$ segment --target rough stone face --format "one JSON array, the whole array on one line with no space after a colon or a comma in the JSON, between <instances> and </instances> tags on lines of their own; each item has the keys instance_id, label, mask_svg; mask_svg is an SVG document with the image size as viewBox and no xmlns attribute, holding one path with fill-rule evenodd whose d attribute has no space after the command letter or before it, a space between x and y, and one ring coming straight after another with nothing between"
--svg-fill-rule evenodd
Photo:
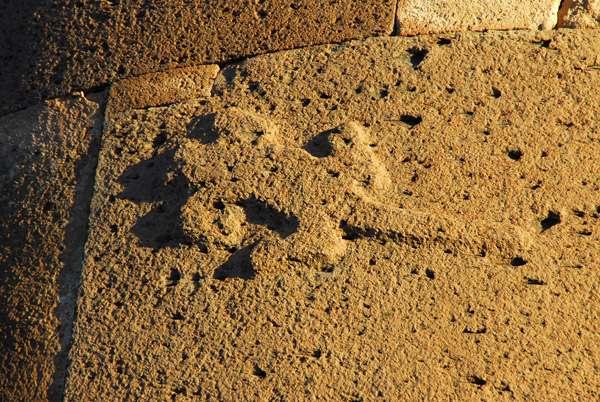
<instances>
[{"instance_id":1,"label":"rough stone face","mask_svg":"<svg viewBox=\"0 0 600 402\"><path fill-rule=\"evenodd\" d=\"M80 97L55 100L0 118L0 345L2 349L2 363L0 367L0 401L28 401L61 400L67 361L67 354L81 270L87 220L102 122L103 94L91 94L88 98Z\"/></svg>"},{"instance_id":2,"label":"rough stone face","mask_svg":"<svg viewBox=\"0 0 600 402\"><path fill-rule=\"evenodd\" d=\"M600 124L599 74L591 67L600 44L598 31L475 33L409 38L382 38L260 56L220 70L210 96L166 106L124 111L107 116L94 198L65 400L401 400L595 400L599 397L600 339Z\"/></svg>"},{"instance_id":3,"label":"rough stone face","mask_svg":"<svg viewBox=\"0 0 600 402\"><path fill-rule=\"evenodd\" d=\"M565 0L562 4L562 6L558 15L558 28L600 28L600 1L596 0Z\"/></svg>"},{"instance_id":4,"label":"rough stone face","mask_svg":"<svg viewBox=\"0 0 600 402\"><path fill-rule=\"evenodd\" d=\"M219 70L217 65L204 66L176 69L167 72L147 74L143 76L121 80L110 87L110 100L107 111L109 115L127 110L161 106L179 102L190 99L210 96L212 84Z\"/></svg>"},{"instance_id":5,"label":"rough stone face","mask_svg":"<svg viewBox=\"0 0 600 402\"><path fill-rule=\"evenodd\" d=\"M546 30L553 29L556 25L560 0L498 0L494 1L482 0L471 1L467 3L460 0L398 0L397 13L398 34L403 35L410 35L464 31L505 30L518 29Z\"/></svg>"},{"instance_id":6,"label":"rough stone face","mask_svg":"<svg viewBox=\"0 0 600 402\"><path fill-rule=\"evenodd\" d=\"M10 0L0 4L0 53L3 65L0 75L0 114L38 103L41 99L62 96L76 90L106 85L119 79L181 67L230 61L257 54L318 44L364 38L369 36L391 34L394 22L395 0L335 1L255 0L241 1L219 0L102 1L92 0L56 0L27 2Z\"/></svg>"}]
</instances>

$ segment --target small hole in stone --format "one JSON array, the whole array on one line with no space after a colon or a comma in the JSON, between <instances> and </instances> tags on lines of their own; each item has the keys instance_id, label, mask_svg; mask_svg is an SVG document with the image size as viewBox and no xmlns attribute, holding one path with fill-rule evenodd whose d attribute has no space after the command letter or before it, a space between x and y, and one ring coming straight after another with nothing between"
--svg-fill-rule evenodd
<instances>
[{"instance_id":1,"label":"small hole in stone","mask_svg":"<svg viewBox=\"0 0 600 402\"><path fill-rule=\"evenodd\" d=\"M508 153L508 157L513 160L518 161L522 158L523 154L524 153L520 150L510 150Z\"/></svg>"},{"instance_id":2,"label":"small hole in stone","mask_svg":"<svg viewBox=\"0 0 600 402\"><path fill-rule=\"evenodd\" d=\"M334 269L334 266L332 265L325 265L321 267L321 272L326 273L333 273Z\"/></svg>"},{"instance_id":3,"label":"small hole in stone","mask_svg":"<svg viewBox=\"0 0 600 402\"><path fill-rule=\"evenodd\" d=\"M172 267L170 275L167 279L168 283L167 284L168 287L176 286L181 278L181 274L177 269L173 268Z\"/></svg>"},{"instance_id":4,"label":"small hole in stone","mask_svg":"<svg viewBox=\"0 0 600 402\"><path fill-rule=\"evenodd\" d=\"M527 261L520 257L516 257L511 260L511 265L516 267L517 266L522 266L526 264L527 262Z\"/></svg>"},{"instance_id":5,"label":"small hole in stone","mask_svg":"<svg viewBox=\"0 0 600 402\"><path fill-rule=\"evenodd\" d=\"M418 116L406 115L402 115L399 120L403 123L411 127L411 128L414 127L422 122L422 117Z\"/></svg>"},{"instance_id":6,"label":"small hole in stone","mask_svg":"<svg viewBox=\"0 0 600 402\"><path fill-rule=\"evenodd\" d=\"M429 52L428 50L420 48L414 47L410 49L409 48L408 52L411 56L410 55L410 60L413 68L417 70L418 67L423 61Z\"/></svg>"},{"instance_id":7,"label":"small hole in stone","mask_svg":"<svg viewBox=\"0 0 600 402\"><path fill-rule=\"evenodd\" d=\"M263 370L257 365L256 364L254 368L253 375L254 375L262 379L266 378L267 373Z\"/></svg>"},{"instance_id":8,"label":"small hole in stone","mask_svg":"<svg viewBox=\"0 0 600 402\"><path fill-rule=\"evenodd\" d=\"M526 279L526 283L530 285L545 285L546 283L542 280L531 278L524 278Z\"/></svg>"},{"instance_id":9,"label":"small hole in stone","mask_svg":"<svg viewBox=\"0 0 600 402\"><path fill-rule=\"evenodd\" d=\"M428 268L425 272L426 276L430 279L435 279L435 272L432 270Z\"/></svg>"},{"instance_id":10,"label":"small hole in stone","mask_svg":"<svg viewBox=\"0 0 600 402\"><path fill-rule=\"evenodd\" d=\"M559 212L556 212L550 211L547 217L541 221L542 230L545 231L558 224L561 223L561 216Z\"/></svg>"},{"instance_id":11,"label":"small hole in stone","mask_svg":"<svg viewBox=\"0 0 600 402\"><path fill-rule=\"evenodd\" d=\"M488 383L487 382L487 381L480 377L475 375L468 377L468 381L475 385L482 386Z\"/></svg>"}]
</instances>

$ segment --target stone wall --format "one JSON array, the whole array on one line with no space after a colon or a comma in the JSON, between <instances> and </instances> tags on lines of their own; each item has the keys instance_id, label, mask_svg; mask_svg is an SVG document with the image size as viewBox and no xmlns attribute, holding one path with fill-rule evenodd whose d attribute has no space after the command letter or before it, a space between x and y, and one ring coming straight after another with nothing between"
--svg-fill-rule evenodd
<instances>
[{"instance_id":1,"label":"stone wall","mask_svg":"<svg viewBox=\"0 0 600 402\"><path fill-rule=\"evenodd\" d=\"M4 360L0 368L0 400L116 400L596 400L599 387L600 225L599 36L597 2L544 0L462 3L454 1L390 0L307 2L284 0L162 2L49 0L0 4L0 189L0 330Z\"/></svg>"}]
</instances>

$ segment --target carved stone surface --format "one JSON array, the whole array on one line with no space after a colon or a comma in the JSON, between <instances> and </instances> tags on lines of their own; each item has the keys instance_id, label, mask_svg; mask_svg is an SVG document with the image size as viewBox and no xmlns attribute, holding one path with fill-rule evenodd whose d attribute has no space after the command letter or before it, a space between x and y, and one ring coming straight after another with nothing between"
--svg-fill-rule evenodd
<instances>
[{"instance_id":1,"label":"carved stone surface","mask_svg":"<svg viewBox=\"0 0 600 402\"><path fill-rule=\"evenodd\" d=\"M107 116L97 176L66 396L67 401L104 400L390 400L595 399L600 386L598 345L600 269L600 177L599 76L591 63L600 47L600 35L593 31L471 33L409 38L379 38L260 56L220 70L210 91L202 78L201 97L148 109L123 109Z\"/></svg>"}]
</instances>

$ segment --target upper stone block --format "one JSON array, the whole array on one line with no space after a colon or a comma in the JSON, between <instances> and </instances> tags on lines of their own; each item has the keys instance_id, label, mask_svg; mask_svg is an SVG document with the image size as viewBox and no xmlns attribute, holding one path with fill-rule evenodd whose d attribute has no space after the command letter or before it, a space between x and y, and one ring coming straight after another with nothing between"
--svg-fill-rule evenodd
<instances>
[{"instance_id":1,"label":"upper stone block","mask_svg":"<svg viewBox=\"0 0 600 402\"><path fill-rule=\"evenodd\" d=\"M3 65L0 75L0 115L37 103L41 100L65 95L75 90L91 88L133 76L201 64L224 63L254 55L287 49L392 34L396 0L332 1L263 0L238 1L218 0L208 1L160 0L156 1L128 0L119 1L73 0L52 0L27 4L14 0L10 0L0 5L0 53Z\"/></svg>"},{"instance_id":2,"label":"upper stone block","mask_svg":"<svg viewBox=\"0 0 600 402\"><path fill-rule=\"evenodd\" d=\"M565 0L558 15L558 28L600 28L600 1L596 0Z\"/></svg>"},{"instance_id":3,"label":"upper stone block","mask_svg":"<svg viewBox=\"0 0 600 402\"><path fill-rule=\"evenodd\" d=\"M464 1L456 0L399 0L397 18L399 35L411 35L463 31L505 30L516 29L539 29L546 30L554 28L557 22L557 14L561 0L530 0L526 1L518 0L477 0L465 5Z\"/></svg>"}]
</instances>

